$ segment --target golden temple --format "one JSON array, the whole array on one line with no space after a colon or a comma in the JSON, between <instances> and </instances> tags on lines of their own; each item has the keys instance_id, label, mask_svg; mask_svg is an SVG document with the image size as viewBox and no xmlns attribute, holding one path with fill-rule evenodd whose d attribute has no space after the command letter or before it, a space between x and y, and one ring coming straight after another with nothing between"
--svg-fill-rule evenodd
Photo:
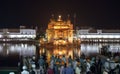
<instances>
[{"instance_id":1,"label":"golden temple","mask_svg":"<svg viewBox=\"0 0 120 74\"><path fill-rule=\"evenodd\" d=\"M51 19L48 25L48 27L46 31L47 37L46 35L47 39L48 44L49 43L53 43L55 45L61 45L72 44L73 42L73 24L70 23L72 22L68 19L67 21L63 21L61 18L61 16L59 16L59 18L57 20Z\"/></svg>"}]
</instances>

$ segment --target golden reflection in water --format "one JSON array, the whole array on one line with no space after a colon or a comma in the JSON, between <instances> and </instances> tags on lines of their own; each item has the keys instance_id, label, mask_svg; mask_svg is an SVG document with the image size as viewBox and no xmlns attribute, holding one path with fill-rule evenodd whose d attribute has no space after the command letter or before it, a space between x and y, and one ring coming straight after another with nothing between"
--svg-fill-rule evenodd
<instances>
[{"instance_id":1,"label":"golden reflection in water","mask_svg":"<svg viewBox=\"0 0 120 74\"><path fill-rule=\"evenodd\" d=\"M70 55L73 59L76 55L78 58L81 54L80 46L79 48L72 47L62 46L56 46L52 48L40 48L39 53L41 54L39 55L44 54L47 56L48 63L50 61L50 57L53 55L54 56L60 56L60 59L64 54L67 59Z\"/></svg>"}]
</instances>

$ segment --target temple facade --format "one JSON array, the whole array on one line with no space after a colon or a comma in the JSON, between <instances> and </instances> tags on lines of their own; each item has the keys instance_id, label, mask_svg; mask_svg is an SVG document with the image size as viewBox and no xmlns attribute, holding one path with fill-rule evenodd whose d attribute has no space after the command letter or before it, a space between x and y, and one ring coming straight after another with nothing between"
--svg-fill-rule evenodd
<instances>
[{"instance_id":1,"label":"temple facade","mask_svg":"<svg viewBox=\"0 0 120 74\"><path fill-rule=\"evenodd\" d=\"M53 43L55 45L59 45L57 44L61 45L74 43L73 42L73 24L70 23L72 22L68 19L67 21L63 21L61 18L61 16L59 16L59 18L57 20L51 19L48 25L48 27L46 31L47 39L48 43Z\"/></svg>"}]
</instances>

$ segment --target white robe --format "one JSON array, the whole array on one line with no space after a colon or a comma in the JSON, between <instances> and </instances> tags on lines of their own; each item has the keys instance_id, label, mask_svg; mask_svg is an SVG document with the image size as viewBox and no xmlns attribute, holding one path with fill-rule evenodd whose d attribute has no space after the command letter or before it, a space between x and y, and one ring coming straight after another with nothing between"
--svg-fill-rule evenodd
<instances>
[{"instance_id":1,"label":"white robe","mask_svg":"<svg viewBox=\"0 0 120 74\"><path fill-rule=\"evenodd\" d=\"M76 67L75 72L76 74L80 74L81 70L79 67Z\"/></svg>"},{"instance_id":2,"label":"white robe","mask_svg":"<svg viewBox=\"0 0 120 74\"><path fill-rule=\"evenodd\" d=\"M20 73L23 74L28 74L30 73L26 70L24 70Z\"/></svg>"}]
</instances>

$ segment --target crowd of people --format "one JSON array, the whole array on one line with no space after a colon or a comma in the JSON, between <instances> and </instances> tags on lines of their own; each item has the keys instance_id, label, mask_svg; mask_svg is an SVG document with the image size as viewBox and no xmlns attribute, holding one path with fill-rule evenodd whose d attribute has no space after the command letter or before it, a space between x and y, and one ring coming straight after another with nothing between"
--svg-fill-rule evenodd
<instances>
[{"instance_id":1,"label":"crowd of people","mask_svg":"<svg viewBox=\"0 0 120 74\"><path fill-rule=\"evenodd\" d=\"M70 55L67 59L65 55L59 56L51 56L49 63L42 55L41 55L38 61L37 62L39 65L39 69L38 67L39 73L40 74L120 74L120 60L118 59L116 60L111 57L111 58L100 56L89 57L85 57L85 55L81 55L81 57L71 57ZM32 64L32 68L31 71L28 71L26 66L23 66L23 72L22 70L21 74L38 74L36 70L36 65L34 61L32 61L31 66ZM118 58L120 57L118 56L117 56Z\"/></svg>"}]
</instances>

